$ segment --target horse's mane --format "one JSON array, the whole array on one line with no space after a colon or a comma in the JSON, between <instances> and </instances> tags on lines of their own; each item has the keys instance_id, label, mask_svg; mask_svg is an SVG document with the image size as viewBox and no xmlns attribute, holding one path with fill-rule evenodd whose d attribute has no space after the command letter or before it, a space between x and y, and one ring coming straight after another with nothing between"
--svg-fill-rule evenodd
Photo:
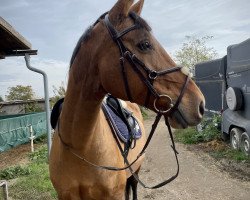
<instances>
[{"instance_id":1,"label":"horse's mane","mask_svg":"<svg viewBox=\"0 0 250 200\"><path fill-rule=\"evenodd\" d=\"M94 24L88 27L79 39L75 48L74 49L72 56L70 60L70 69L78 52L80 48L82 43L89 39L89 38L94 27L96 25L100 18L102 18L108 13L104 13ZM144 28L148 31L149 31L153 30L151 28L146 21L135 13L134 12L130 12L130 15L135 21L139 26L139 27Z\"/></svg>"},{"instance_id":2,"label":"horse's mane","mask_svg":"<svg viewBox=\"0 0 250 200\"><path fill-rule=\"evenodd\" d=\"M78 52L80 48L82 43L86 41L90 36L94 26L92 25L88 27L79 39L74 49L72 56L70 60L70 69Z\"/></svg>"}]
</instances>

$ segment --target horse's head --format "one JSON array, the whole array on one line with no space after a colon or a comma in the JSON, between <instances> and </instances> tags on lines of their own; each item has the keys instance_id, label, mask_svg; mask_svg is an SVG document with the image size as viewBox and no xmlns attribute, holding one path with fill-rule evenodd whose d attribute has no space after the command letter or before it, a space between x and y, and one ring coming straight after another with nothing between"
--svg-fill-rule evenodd
<instances>
[{"instance_id":1,"label":"horse's head","mask_svg":"<svg viewBox=\"0 0 250 200\"><path fill-rule=\"evenodd\" d=\"M170 118L170 123L172 127L179 128L187 127L189 125L195 125L199 123L204 112L204 97L194 82L188 77L188 73L185 69L178 67L165 50L154 37L151 32L151 28L140 16L144 1L140 0L132 6L134 0L119 0L105 17L101 19L101 23L97 23L93 30L92 41L95 41L95 59L99 62L96 64L101 87L107 92L116 97L126 100L130 100L141 105L144 105L153 110L159 110L164 112L168 110L172 107L179 107L178 112L171 113ZM177 101L179 105L175 105Z\"/></svg>"}]
</instances>

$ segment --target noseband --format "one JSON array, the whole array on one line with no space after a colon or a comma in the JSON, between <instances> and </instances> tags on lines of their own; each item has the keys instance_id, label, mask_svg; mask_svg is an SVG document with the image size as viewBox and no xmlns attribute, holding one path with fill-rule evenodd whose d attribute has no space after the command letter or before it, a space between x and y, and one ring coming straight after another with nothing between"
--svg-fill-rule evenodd
<instances>
[{"instance_id":1,"label":"noseband","mask_svg":"<svg viewBox=\"0 0 250 200\"><path fill-rule=\"evenodd\" d=\"M132 95L129 87L128 80L125 68L125 61L127 60L134 71L145 85L148 89L147 96L146 95L144 106L147 107L150 99L150 95L154 95L154 108L157 113L168 114L172 114L176 110L177 110L183 96L186 88L189 81L188 75L187 75L179 96L174 105L172 99L169 95L163 94L159 94L154 87L153 84L156 79L161 76L175 72L179 71L183 68L178 66L172 68L160 71L156 71L151 69L147 66L133 53L127 48L122 40L122 37L131 31L141 28L141 26L137 22L139 17L133 12L128 15L134 20L135 24L128 28L120 32L116 30L110 21L108 14L105 15L104 22L108 30L111 37L118 47L120 52L120 65L126 91L127 96L129 101L133 101ZM157 102L161 99L166 99L169 104L168 108L164 110L157 107ZM142 70L147 74L146 78L141 70Z\"/></svg>"}]
</instances>

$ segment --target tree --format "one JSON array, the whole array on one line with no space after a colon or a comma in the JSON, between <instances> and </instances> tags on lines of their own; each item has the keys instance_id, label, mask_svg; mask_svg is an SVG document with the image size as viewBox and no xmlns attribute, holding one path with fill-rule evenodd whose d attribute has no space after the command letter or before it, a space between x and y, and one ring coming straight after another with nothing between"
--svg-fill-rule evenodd
<instances>
[{"instance_id":1,"label":"tree","mask_svg":"<svg viewBox=\"0 0 250 200\"><path fill-rule=\"evenodd\" d=\"M206 61L211 60L217 57L218 55L216 51L213 47L207 47L207 41L212 39L214 37L212 36L207 36L199 38L198 38L194 36L186 36L186 42L184 42L181 49L175 52L175 57L177 61L177 63L181 65L182 66L186 66L190 68L191 69L193 69L195 64Z\"/></svg>"},{"instance_id":2,"label":"tree","mask_svg":"<svg viewBox=\"0 0 250 200\"><path fill-rule=\"evenodd\" d=\"M51 105L53 105L60 99L64 97L66 93L66 89L65 88L64 82L61 82L61 84L57 89L57 87L53 85L52 88L53 86L53 91L54 95L51 99Z\"/></svg>"},{"instance_id":3,"label":"tree","mask_svg":"<svg viewBox=\"0 0 250 200\"><path fill-rule=\"evenodd\" d=\"M23 100L23 101L27 100L34 99L34 97L35 95L31 86L27 86L17 85L18 86L10 87L9 87L7 92L8 94L6 95L6 99L10 101L13 100Z\"/></svg>"},{"instance_id":4,"label":"tree","mask_svg":"<svg viewBox=\"0 0 250 200\"><path fill-rule=\"evenodd\" d=\"M4 101L1 95L0 97L0 102L3 102Z\"/></svg>"},{"instance_id":5,"label":"tree","mask_svg":"<svg viewBox=\"0 0 250 200\"><path fill-rule=\"evenodd\" d=\"M38 104L37 102L29 102L31 103L27 103L24 105L24 109L25 113L29 113L40 112L44 111Z\"/></svg>"}]
</instances>

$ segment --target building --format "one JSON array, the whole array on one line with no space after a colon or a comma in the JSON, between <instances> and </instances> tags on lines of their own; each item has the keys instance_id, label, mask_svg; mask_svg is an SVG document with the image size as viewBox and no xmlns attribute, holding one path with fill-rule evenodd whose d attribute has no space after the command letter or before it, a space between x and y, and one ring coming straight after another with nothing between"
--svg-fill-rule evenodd
<instances>
[{"instance_id":1,"label":"building","mask_svg":"<svg viewBox=\"0 0 250 200\"><path fill-rule=\"evenodd\" d=\"M31 100L23 101L21 100L4 102L0 102L0 115L9 115L24 114L28 112L43 111L45 111L45 100L43 99L34 99L36 100Z\"/></svg>"}]
</instances>

